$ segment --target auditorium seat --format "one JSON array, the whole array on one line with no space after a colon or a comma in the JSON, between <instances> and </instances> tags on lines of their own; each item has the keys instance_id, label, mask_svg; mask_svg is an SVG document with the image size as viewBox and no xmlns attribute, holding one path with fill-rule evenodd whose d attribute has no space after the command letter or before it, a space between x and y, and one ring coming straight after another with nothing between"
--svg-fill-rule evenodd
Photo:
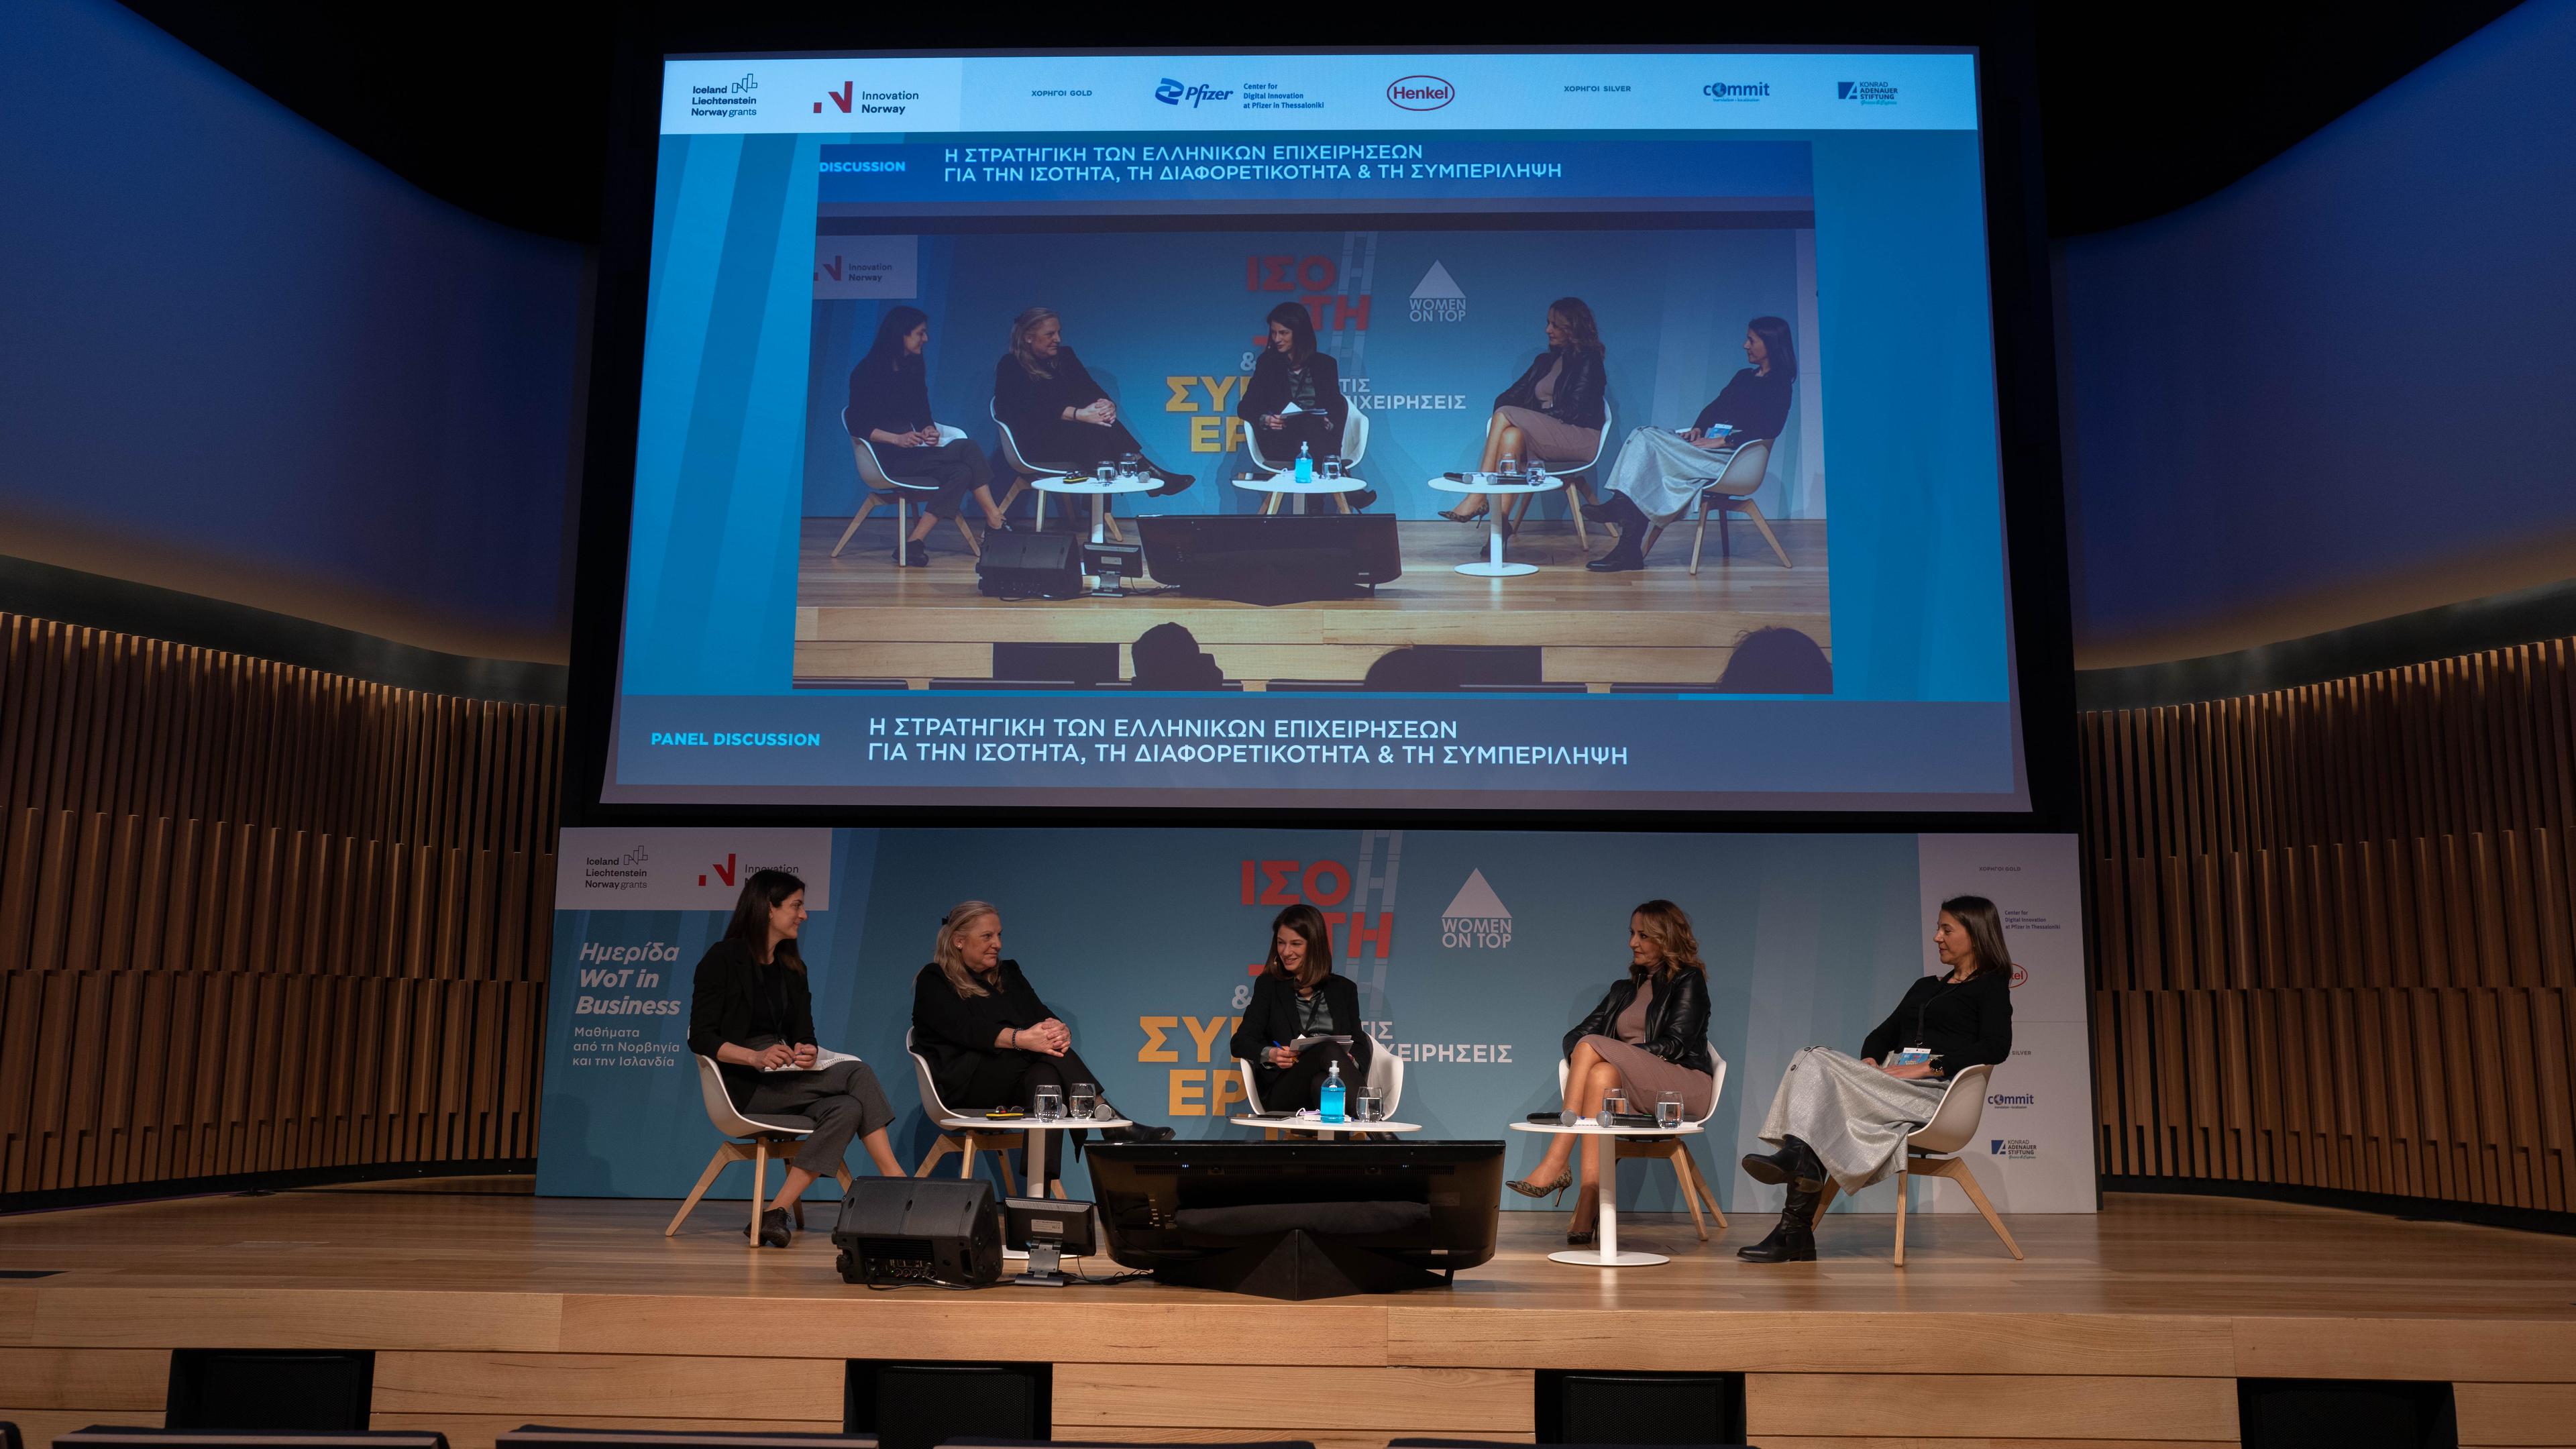
<instances>
[{"instance_id":1,"label":"auditorium seat","mask_svg":"<svg viewBox=\"0 0 2576 1449\"><path fill-rule=\"evenodd\" d=\"M757 1246L757 1229L767 1200L766 1183L768 1167L773 1155L783 1163L815 1127L811 1117L774 1113L763 1119L748 1118L735 1108L715 1060L696 1054L703 1104L712 1125L729 1140L721 1143L665 1231L666 1238L675 1235L725 1167L734 1162L749 1161L755 1166L749 1218L754 1231L746 1236L747 1245ZM835 1176L845 1191L852 1178L846 1167L838 1167ZM803 1201L793 1204L798 1229L804 1228Z\"/></svg>"},{"instance_id":2,"label":"auditorium seat","mask_svg":"<svg viewBox=\"0 0 2576 1449\"><path fill-rule=\"evenodd\" d=\"M495 1449L877 1449L880 1440L873 1434L826 1432L605 1429L588 1427L529 1424L495 1436Z\"/></svg>"},{"instance_id":3,"label":"auditorium seat","mask_svg":"<svg viewBox=\"0 0 2576 1449\"><path fill-rule=\"evenodd\" d=\"M1961 1071L1948 1085L1931 1121L1908 1136L1906 1156L1899 1161L1895 1181L1897 1185L1894 1266L1904 1266L1907 1211L1906 1175L1929 1174L1956 1180L2017 1262L2024 1255L1984 1194L1971 1169L1956 1154L1975 1138L1981 1119L1992 1067L1983 1064ZM1815 1211L1819 1221L1838 1190L1835 1183L1827 1181Z\"/></svg>"},{"instance_id":4,"label":"auditorium seat","mask_svg":"<svg viewBox=\"0 0 2576 1449\"><path fill-rule=\"evenodd\" d=\"M450 1449L445 1434L432 1430L260 1430L194 1429L97 1425L55 1435L52 1443L60 1449L75 1445L82 1449L249 1449L372 1449Z\"/></svg>"}]
</instances>

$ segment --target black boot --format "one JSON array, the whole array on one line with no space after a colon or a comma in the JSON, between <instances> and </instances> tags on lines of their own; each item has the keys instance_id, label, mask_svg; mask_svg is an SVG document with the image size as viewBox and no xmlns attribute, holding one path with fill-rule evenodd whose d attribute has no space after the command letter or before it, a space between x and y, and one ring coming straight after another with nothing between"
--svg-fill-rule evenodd
<instances>
[{"instance_id":1,"label":"black boot","mask_svg":"<svg viewBox=\"0 0 2576 1449\"><path fill-rule=\"evenodd\" d=\"M1173 472L1149 465L1149 470L1160 480L1158 486L1148 491L1146 496L1159 498L1172 496L1187 490L1194 485L1197 479L1195 474Z\"/></svg>"},{"instance_id":2,"label":"black boot","mask_svg":"<svg viewBox=\"0 0 2576 1449\"><path fill-rule=\"evenodd\" d=\"M1354 512L1362 511L1376 502L1379 496L1374 489L1359 489L1346 496Z\"/></svg>"},{"instance_id":3,"label":"black boot","mask_svg":"<svg viewBox=\"0 0 2576 1449\"><path fill-rule=\"evenodd\" d=\"M1639 571L1646 567L1643 551L1638 541L1639 535L1632 530L1623 534L1612 551L1600 558L1591 560L1585 565L1589 571L1602 572Z\"/></svg>"},{"instance_id":4,"label":"black boot","mask_svg":"<svg viewBox=\"0 0 2576 1449\"><path fill-rule=\"evenodd\" d=\"M1784 1137L1780 1149L1769 1155L1749 1154L1740 1159L1742 1169L1757 1181L1769 1185L1791 1183L1811 1193L1821 1192L1826 1176L1825 1166L1809 1144L1794 1136Z\"/></svg>"},{"instance_id":5,"label":"black boot","mask_svg":"<svg viewBox=\"0 0 2576 1449\"><path fill-rule=\"evenodd\" d=\"M1120 1128L1104 1129L1101 1134L1103 1142L1111 1143L1152 1143L1172 1140L1175 1135L1173 1127L1160 1125L1138 1124Z\"/></svg>"},{"instance_id":6,"label":"black boot","mask_svg":"<svg viewBox=\"0 0 2576 1449\"><path fill-rule=\"evenodd\" d=\"M1817 1256L1813 1232L1813 1220L1820 1200L1818 1192L1793 1183L1788 1192L1783 1211L1773 1230L1760 1242L1738 1249L1739 1258L1749 1262L1766 1263L1814 1261Z\"/></svg>"},{"instance_id":7,"label":"black boot","mask_svg":"<svg viewBox=\"0 0 2576 1449\"><path fill-rule=\"evenodd\" d=\"M792 1240L789 1210L779 1208L771 1208L763 1211L758 1245L775 1248L787 1248ZM748 1236L750 1230L747 1225L745 1231Z\"/></svg>"}]
</instances>

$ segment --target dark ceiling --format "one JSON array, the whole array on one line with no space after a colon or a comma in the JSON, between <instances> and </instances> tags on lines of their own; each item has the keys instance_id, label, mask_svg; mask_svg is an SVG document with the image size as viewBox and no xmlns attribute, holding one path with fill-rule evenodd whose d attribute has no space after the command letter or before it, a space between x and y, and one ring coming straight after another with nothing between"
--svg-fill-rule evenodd
<instances>
[{"instance_id":1,"label":"dark ceiling","mask_svg":"<svg viewBox=\"0 0 2576 1449\"><path fill-rule=\"evenodd\" d=\"M287 5L271 0L124 0L129 8L427 191L498 222L586 242L599 236L612 46L623 8L603 0L468 1L432 8ZM2051 230L2061 236L2110 228L2164 213L2216 192L2512 7L2500 0L2398 6L2191 0L2154 5L2057 3L1998 7L2035 18ZM1033 27L1064 24L985 8L943 23L934 7L912 7L895 20L850 25L850 45L889 48L1071 44L1111 47L1230 43L1208 11L1121 9L1114 20L1087 19L1072 40ZM1718 27L1688 38L1658 9L1658 45L1865 31L1875 7L1825 5L1767 23L1773 34L1753 37ZM809 24L810 7L690 7L686 24ZM1888 10L1887 40L1923 39L1961 9L1916 4ZM1491 10L1385 37L1385 44L1440 44L1425 33L1495 35ZM448 99L461 91L477 99L462 113Z\"/></svg>"}]
</instances>

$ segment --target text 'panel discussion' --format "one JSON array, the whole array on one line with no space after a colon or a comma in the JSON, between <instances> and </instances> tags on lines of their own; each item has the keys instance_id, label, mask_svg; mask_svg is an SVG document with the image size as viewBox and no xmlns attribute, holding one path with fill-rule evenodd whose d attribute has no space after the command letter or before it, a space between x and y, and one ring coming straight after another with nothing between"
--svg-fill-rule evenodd
<instances>
[{"instance_id":1,"label":"text 'panel discussion'","mask_svg":"<svg viewBox=\"0 0 2576 1449\"><path fill-rule=\"evenodd\" d=\"M613 0L396 9L232 0L0 0L0 358L0 1365L0 1449L1458 1449L1518 1445L1917 1449L2576 1447L2576 481L2561 420L2576 389L2576 0L2071 6L2004 0L1638 13L914 10Z\"/></svg>"}]
</instances>

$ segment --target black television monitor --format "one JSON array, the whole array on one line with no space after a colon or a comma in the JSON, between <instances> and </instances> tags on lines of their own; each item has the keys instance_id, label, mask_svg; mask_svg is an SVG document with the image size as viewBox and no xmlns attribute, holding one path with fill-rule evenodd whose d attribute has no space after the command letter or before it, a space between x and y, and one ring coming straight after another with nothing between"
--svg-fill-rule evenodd
<instances>
[{"instance_id":1,"label":"black television monitor","mask_svg":"<svg viewBox=\"0 0 2576 1449\"><path fill-rule=\"evenodd\" d=\"M1505 1147L1500 1141L1177 1142L1105 1144L1090 1150L1091 1174L1109 1255L1122 1266L1150 1271L1166 1281L1287 1299L1424 1286L1491 1260L1495 1246Z\"/></svg>"},{"instance_id":2,"label":"black television monitor","mask_svg":"<svg viewBox=\"0 0 2576 1449\"><path fill-rule=\"evenodd\" d=\"M1402 569L1396 519L1384 515L1331 513L1300 516L1224 515L1149 516L1138 520L1149 575L1157 582L1187 593L1260 602L1286 602L1353 596L1400 577Z\"/></svg>"}]
</instances>

